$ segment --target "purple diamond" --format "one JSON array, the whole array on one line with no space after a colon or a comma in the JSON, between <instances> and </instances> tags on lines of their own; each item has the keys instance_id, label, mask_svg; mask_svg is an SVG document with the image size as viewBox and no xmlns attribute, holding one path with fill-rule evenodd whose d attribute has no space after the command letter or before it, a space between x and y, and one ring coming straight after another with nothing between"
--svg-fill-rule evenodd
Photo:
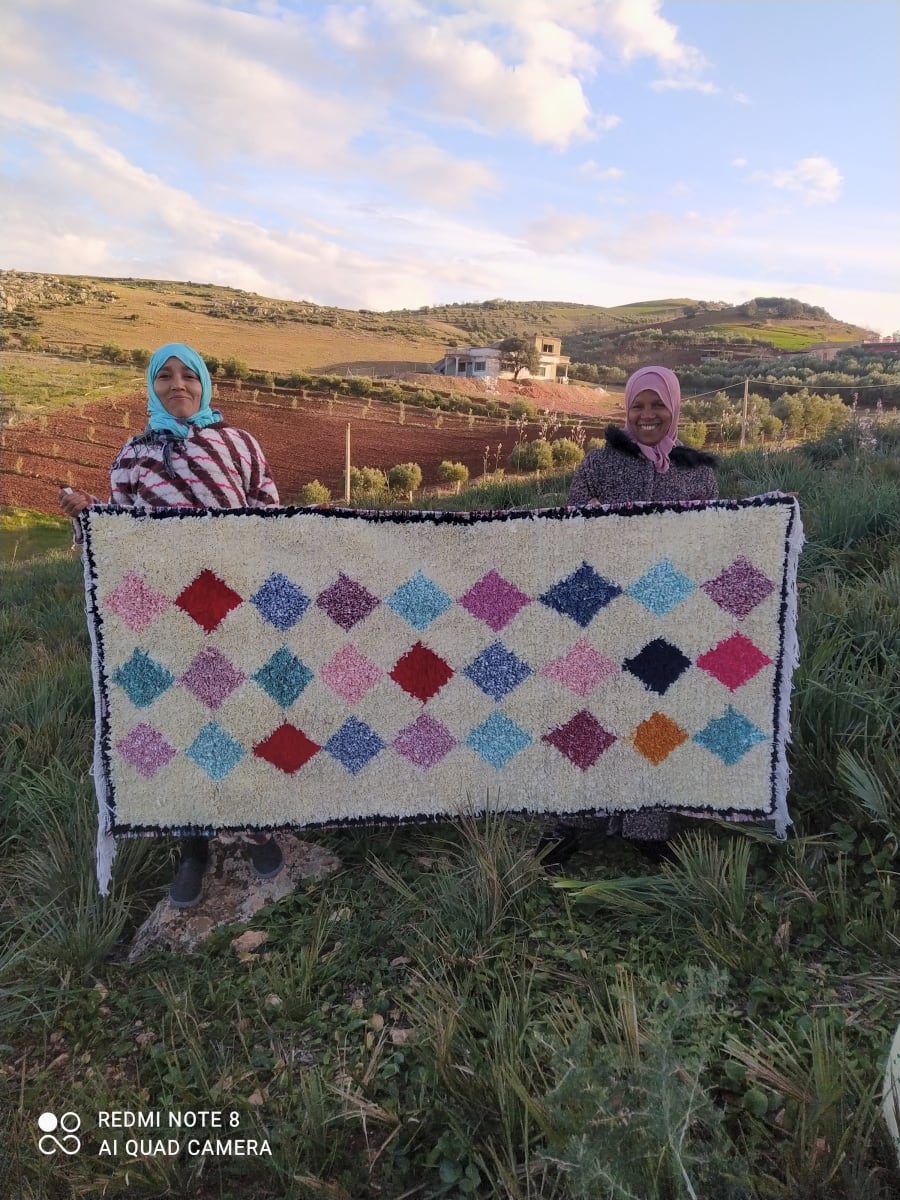
<instances>
[{"instance_id":1,"label":"purple diamond","mask_svg":"<svg viewBox=\"0 0 900 1200\"><path fill-rule=\"evenodd\" d=\"M524 607L531 603L531 598L492 569L460 598L459 603L474 616L482 620L496 633L500 630Z\"/></svg>"},{"instance_id":2,"label":"purple diamond","mask_svg":"<svg viewBox=\"0 0 900 1200\"><path fill-rule=\"evenodd\" d=\"M456 745L456 741L448 729L440 722L427 715L421 715L414 724L402 729L392 744L395 749L423 771L429 769L437 763Z\"/></svg>"},{"instance_id":3,"label":"purple diamond","mask_svg":"<svg viewBox=\"0 0 900 1200\"><path fill-rule=\"evenodd\" d=\"M340 573L337 580L317 597L316 603L335 623L345 630L349 630L354 625L369 615L379 605L379 600L364 587L350 579L344 573Z\"/></svg>"},{"instance_id":4,"label":"purple diamond","mask_svg":"<svg viewBox=\"0 0 900 1200\"><path fill-rule=\"evenodd\" d=\"M772 582L743 556L741 556L715 578L702 585L703 590L724 610L741 619L745 618L755 607L769 596L775 588Z\"/></svg>"},{"instance_id":5,"label":"purple diamond","mask_svg":"<svg viewBox=\"0 0 900 1200\"><path fill-rule=\"evenodd\" d=\"M218 708L231 693L245 678L216 647L208 647L198 655L179 681L212 710Z\"/></svg>"},{"instance_id":6,"label":"purple diamond","mask_svg":"<svg viewBox=\"0 0 900 1200\"><path fill-rule=\"evenodd\" d=\"M162 735L151 726L145 723L140 723L128 735L117 743L117 748L122 757L127 761L144 777L151 778L161 769L168 764L177 752Z\"/></svg>"}]
</instances>

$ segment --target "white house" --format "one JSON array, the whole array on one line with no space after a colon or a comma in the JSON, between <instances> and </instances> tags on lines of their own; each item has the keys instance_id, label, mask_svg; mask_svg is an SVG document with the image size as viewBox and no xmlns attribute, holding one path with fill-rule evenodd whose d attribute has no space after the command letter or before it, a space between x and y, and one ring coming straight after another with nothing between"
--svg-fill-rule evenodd
<instances>
[{"instance_id":1,"label":"white house","mask_svg":"<svg viewBox=\"0 0 900 1200\"><path fill-rule=\"evenodd\" d=\"M485 347L471 347L449 350L435 366L436 373L448 376L460 376L486 379L513 378L513 372L501 370L501 358L500 341ZM568 380L567 369L571 358L561 354L561 339L535 334L534 345L539 355L539 364L534 374L534 378L566 384ZM526 367L519 372L519 380L532 377Z\"/></svg>"}]
</instances>

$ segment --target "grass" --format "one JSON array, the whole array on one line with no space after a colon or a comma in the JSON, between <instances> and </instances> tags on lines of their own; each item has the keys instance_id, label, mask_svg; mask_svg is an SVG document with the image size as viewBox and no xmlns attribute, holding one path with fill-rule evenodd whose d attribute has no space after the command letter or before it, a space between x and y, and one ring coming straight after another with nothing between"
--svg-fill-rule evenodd
<instances>
[{"instance_id":1,"label":"grass","mask_svg":"<svg viewBox=\"0 0 900 1200\"><path fill-rule=\"evenodd\" d=\"M144 373L131 366L120 366L25 351L4 350L0 364L0 407L7 411L13 411L25 418L39 416L63 405L120 396L144 388Z\"/></svg>"},{"instance_id":2,"label":"grass","mask_svg":"<svg viewBox=\"0 0 900 1200\"><path fill-rule=\"evenodd\" d=\"M781 844L759 831L703 822L679 835L673 863L651 867L631 846L587 829L565 880L545 873L534 855L536 823L494 816L420 828L356 829L319 836L337 851L344 868L260 913L253 925L268 934L264 953L242 963L223 932L192 958L158 955L135 967L123 962L123 948L166 884L171 850L165 842L129 843L109 898L94 894L91 855L91 703L79 562L61 552L0 564L0 727L3 731L0 825L0 1073L7 1092L0 1133L10 1194L28 1200L252 1197L256 1200L438 1200L890 1200L900 1185L895 1156L878 1116L878 1089L898 1013L900 704L896 680L900 602L900 483L889 468L895 450L879 442L863 451L739 453L722 461L722 492L744 495L779 487L799 492L809 541L801 562L801 663L796 682L791 753L793 836ZM98 1155L98 1109L204 1109L235 1112L242 1137L267 1138L273 1153L264 1159ZM472 507L556 503L566 481L551 476L539 481L501 479L449 502ZM72 1109L85 1117L85 1149L64 1163L36 1151L36 1114Z\"/></svg>"},{"instance_id":3,"label":"grass","mask_svg":"<svg viewBox=\"0 0 900 1200\"><path fill-rule=\"evenodd\" d=\"M14 507L0 507L0 561L20 562L44 555L53 550L62 550L72 544L72 526L68 519Z\"/></svg>"}]
</instances>

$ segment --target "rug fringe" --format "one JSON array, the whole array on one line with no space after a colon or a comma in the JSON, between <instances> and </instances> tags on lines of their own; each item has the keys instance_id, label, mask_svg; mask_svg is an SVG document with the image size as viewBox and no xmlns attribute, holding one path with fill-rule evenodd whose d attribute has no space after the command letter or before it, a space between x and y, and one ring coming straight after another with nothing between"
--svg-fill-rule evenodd
<instances>
[{"instance_id":1,"label":"rug fringe","mask_svg":"<svg viewBox=\"0 0 900 1200\"><path fill-rule=\"evenodd\" d=\"M789 779L789 767L787 757L787 745L790 741L790 715L793 672L799 663L799 645L797 633L798 607L797 574L799 558L805 539L798 501L794 498L787 537L785 569L785 601L784 642L779 694L776 701L778 709L778 729L775 748L775 777L774 814L776 835L782 839L787 837L787 828L793 823L788 815L787 798Z\"/></svg>"}]
</instances>

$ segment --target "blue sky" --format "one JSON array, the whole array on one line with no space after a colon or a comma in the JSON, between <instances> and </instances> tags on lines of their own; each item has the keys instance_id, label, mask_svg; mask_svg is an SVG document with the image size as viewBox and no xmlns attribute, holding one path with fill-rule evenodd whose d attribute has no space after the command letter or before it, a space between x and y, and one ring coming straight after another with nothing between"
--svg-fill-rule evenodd
<instances>
[{"instance_id":1,"label":"blue sky","mask_svg":"<svg viewBox=\"0 0 900 1200\"><path fill-rule=\"evenodd\" d=\"M217 282L274 296L377 309L492 298L565 300L605 305L676 296L739 302L755 295L791 295L885 334L900 329L900 277L898 56L900 8L893 0L485 0L474 3L373 0L323 3L257 0L3 0L0 54L0 182L4 215L0 266L25 270Z\"/></svg>"}]
</instances>

